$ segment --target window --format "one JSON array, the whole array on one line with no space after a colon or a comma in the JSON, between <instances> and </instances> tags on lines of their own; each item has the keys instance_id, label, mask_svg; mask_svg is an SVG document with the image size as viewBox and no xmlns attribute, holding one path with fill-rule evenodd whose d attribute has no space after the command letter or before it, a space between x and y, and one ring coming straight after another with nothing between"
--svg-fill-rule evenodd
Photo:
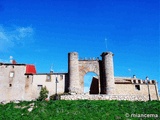
<instances>
[{"instance_id":1,"label":"window","mask_svg":"<svg viewBox=\"0 0 160 120\"><path fill-rule=\"evenodd\" d=\"M43 86L41 85L37 85L37 89L40 90L41 90Z\"/></svg>"},{"instance_id":2,"label":"window","mask_svg":"<svg viewBox=\"0 0 160 120\"><path fill-rule=\"evenodd\" d=\"M141 84L141 80L138 80L138 83Z\"/></svg>"},{"instance_id":3,"label":"window","mask_svg":"<svg viewBox=\"0 0 160 120\"><path fill-rule=\"evenodd\" d=\"M27 75L27 78L29 78L29 75Z\"/></svg>"},{"instance_id":4,"label":"window","mask_svg":"<svg viewBox=\"0 0 160 120\"><path fill-rule=\"evenodd\" d=\"M9 84L9 87L12 87L12 84Z\"/></svg>"},{"instance_id":5,"label":"window","mask_svg":"<svg viewBox=\"0 0 160 120\"><path fill-rule=\"evenodd\" d=\"M9 75L10 78L13 78L14 76L14 71L11 71Z\"/></svg>"},{"instance_id":6,"label":"window","mask_svg":"<svg viewBox=\"0 0 160 120\"><path fill-rule=\"evenodd\" d=\"M60 80L63 80L63 75L60 75Z\"/></svg>"},{"instance_id":7,"label":"window","mask_svg":"<svg viewBox=\"0 0 160 120\"><path fill-rule=\"evenodd\" d=\"M156 83L155 80L152 80L152 84L155 84Z\"/></svg>"},{"instance_id":8,"label":"window","mask_svg":"<svg viewBox=\"0 0 160 120\"><path fill-rule=\"evenodd\" d=\"M51 75L47 75L46 78L46 82L51 82Z\"/></svg>"},{"instance_id":9,"label":"window","mask_svg":"<svg viewBox=\"0 0 160 120\"><path fill-rule=\"evenodd\" d=\"M136 83L136 80L133 80L133 83Z\"/></svg>"},{"instance_id":10,"label":"window","mask_svg":"<svg viewBox=\"0 0 160 120\"><path fill-rule=\"evenodd\" d=\"M135 85L135 89L138 90L140 90L140 85Z\"/></svg>"}]
</instances>

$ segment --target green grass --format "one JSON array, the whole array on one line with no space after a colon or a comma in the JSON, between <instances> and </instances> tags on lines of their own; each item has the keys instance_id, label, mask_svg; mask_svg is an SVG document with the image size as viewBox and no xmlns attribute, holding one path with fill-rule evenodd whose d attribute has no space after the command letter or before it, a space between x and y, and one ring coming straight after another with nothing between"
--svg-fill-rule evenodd
<instances>
[{"instance_id":1,"label":"green grass","mask_svg":"<svg viewBox=\"0 0 160 120\"><path fill-rule=\"evenodd\" d=\"M60 100L56 101L51 101L47 102L45 101L39 102L41 101L35 101L16 103L9 103L4 105L0 105L0 120L138 120L142 119L151 120L158 119L160 120L160 101L153 101L143 102L133 101L135 102L127 101L93 101L85 100L69 101ZM124 116L128 113L131 116L131 114L159 114L159 118L149 117L151 118L145 117L141 118L137 117L133 117ZM31 103L34 103L33 109L30 113L28 110L31 106Z\"/></svg>"}]
</instances>

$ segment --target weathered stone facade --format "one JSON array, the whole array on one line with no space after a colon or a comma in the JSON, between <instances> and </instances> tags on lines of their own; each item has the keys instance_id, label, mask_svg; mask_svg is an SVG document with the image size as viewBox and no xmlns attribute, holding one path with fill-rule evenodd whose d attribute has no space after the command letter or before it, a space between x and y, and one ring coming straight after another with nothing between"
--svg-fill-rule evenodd
<instances>
[{"instance_id":1,"label":"weathered stone facade","mask_svg":"<svg viewBox=\"0 0 160 120\"><path fill-rule=\"evenodd\" d=\"M69 64L68 69L69 67L69 90L70 94L73 94L70 96L63 96L62 99L71 99L71 97L73 97L72 99L77 99L81 96L82 99L87 98L92 100L93 96L87 95L81 95L84 94L84 75L88 72L92 72L96 73L98 77L96 86L100 87L96 89L98 90L94 90L100 92L96 94L100 95L105 94L105 98L103 97L100 99L108 99L106 95L111 97L109 98L114 98L110 96L115 96L124 96L128 96L127 98L121 97L115 97L118 99L137 100L139 99L144 100L148 99L155 100L159 99L158 95L157 84L155 80L150 81L146 80L142 80L135 77L131 78L121 77L123 78L114 77L113 52L103 52L101 56L102 56L102 60L97 59L81 60L78 59L78 53L74 52L68 54L69 60L68 59ZM96 93L91 93L93 92L93 86L91 86L90 91L89 93L94 94ZM145 99L141 97L140 96L145 96ZM134 97L132 96L138 96L140 97ZM134 98L136 99L131 99Z\"/></svg>"},{"instance_id":2,"label":"weathered stone facade","mask_svg":"<svg viewBox=\"0 0 160 120\"><path fill-rule=\"evenodd\" d=\"M39 97L39 93L41 89L41 88L46 86L48 91L49 91L48 97L57 93L58 94L62 94L66 92L67 91L65 87L69 85L66 84L68 84L66 79L67 77L66 73L54 73L50 72L52 73L40 73L33 75L32 91L32 96L34 99ZM57 82L56 80L57 78Z\"/></svg>"},{"instance_id":3,"label":"weathered stone facade","mask_svg":"<svg viewBox=\"0 0 160 120\"><path fill-rule=\"evenodd\" d=\"M61 99L64 100L123 100L138 101L146 101L148 100L147 96L141 95L131 95L133 96L129 95L103 95L105 94L97 95L92 95L81 94L77 95L65 95L61 96Z\"/></svg>"},{"instance_id":4,"label":"weathered stone facade","mask_svg":"<svg viewBox=\"0 0 160 120\"><path fill-rule=\"evenodd\" d=\"M26 71L26 65L24 64L1 64L0 67L0 101L4 101L21 100L28 100L32 99L31 96L31 91L32 77L34 76L30 75L25 75Z\"/></svg>"},{"instance_id":5,"label":"weathered stone facade","mask_svg":"<svg viewBox=\"0 0 160 120\"><path fill-rule=\"evenodd\" d=\"M48 97L55 94L61 94L68 93L71 95L65 95L61 97L61 99L72 100L82 99L97 100L141 100L145 101L150 99L153 100L157 100L159 99L157 83L155 80L149 80L147 79L143 80L139 79L134 76L129 78L125 77L115 77L114 74L113 53L109 52L103 52L101 56L103 59L91 59L79 60L78 52L72 52L68 54L68 73L53 73L52 71L49 73L30 73L27 68L27 64L22 64L0 63L0 102L4 101L27 100L33 100L39 98L39 93L42 87L46 86L49 92ZM89 95L84 93L84 75L89 72L93 72L97 74L97 77L93 77L90 87Z\"/></svg>"},{"instance_id":6,"label":"weathered stone facade","mask_svg":"<svg viewBox=\"0 0 160 120\"><path fill-rule=\"evenodd\" d=\"M69 52L68 58L69 56L69 62L68 66L69 70L69 90L72 95L72 93L76 93L80 94L84 93L84 75L88 72L93 72L97 74L100 85L100 93L103 94L107 94L109 95L114 94L114 78L113 61L113 54L110 52L103 52L101 56L102 56L102 60L97 59L95 60L79 60L78 57L78 53L74 52L70 53Z\"/></svg>"}]
</instances>

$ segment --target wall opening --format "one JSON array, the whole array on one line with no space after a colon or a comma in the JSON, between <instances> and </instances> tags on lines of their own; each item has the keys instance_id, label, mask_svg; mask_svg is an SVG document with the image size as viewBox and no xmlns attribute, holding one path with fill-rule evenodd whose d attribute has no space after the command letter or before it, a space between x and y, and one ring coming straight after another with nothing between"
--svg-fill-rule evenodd
<instances>
[{"instance_id":1,"label":"wall opening","mask_svg":"<svg viewBox=\"0 0 160 120\"><path fill-rule=\"evenodd\" d=\"M12 84L9 84L9 87L12 87Z\"/></svg>"},{"instance_id":2,"label":"wall opening","mask_svg":"<svg viewBox=\"0 0 160 120\"><path fill-rule=\"evenodd\" d=\"M51 75L49 74L50 75L46 75L46 82L51 82Z\"/></svg>"},{"instance_id":3,"label":"wall opening","mask_svg":"<svg viewBox=\"0 0 160 120\"><path fill-rule=\"evenodd\" d=\"M140 90L140 85L135 85L135 89L138 90Z\"/></svg>"},{"instance_id":4,"label":"wall opening","mask_svg":"<svg viewBox=\"0 0 160 120\"><path fill-rule=\"evenodd\" d=\"M10 71L9 76L11 78L15 77L14 76L14 71Z\"/></svg>"},{"instance_id":5,"label":"wall opening","mask_svg":"<svg viewBox=\"0 0 160 120\"><path fill-rule=\"evenodd\" d=\"M84 93L89 94L98 94L99 92L99 82L97 74L93 72L89 72L85 74L84 79Z\"/></svg>"},{"instance_id":6,"label":"wall opening","mask_svg":"<svg viewBox=\"0 0 160 120\"><path fill-rule=\"evenodd\" d=\"M37 85L37 89L40 90L42 89L43 85Z\"/></svg>"}]
</instances>

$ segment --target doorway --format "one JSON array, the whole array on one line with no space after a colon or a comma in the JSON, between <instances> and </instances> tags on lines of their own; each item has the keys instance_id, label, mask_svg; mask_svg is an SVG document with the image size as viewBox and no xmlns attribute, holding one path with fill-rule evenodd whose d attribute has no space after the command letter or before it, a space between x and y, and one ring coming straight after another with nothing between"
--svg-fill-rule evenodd
<instances>
[{"instance_id":1,"label":"doorway","mask_svg":"<svg viewBox=\"0 0 160 120\"><path fill-rule=\"evenodd\" d=\"M99 80L97 74L93 72L87 72L84 77L84 93L87 94L99 94Z\"/></svg>"}]
</instances>

